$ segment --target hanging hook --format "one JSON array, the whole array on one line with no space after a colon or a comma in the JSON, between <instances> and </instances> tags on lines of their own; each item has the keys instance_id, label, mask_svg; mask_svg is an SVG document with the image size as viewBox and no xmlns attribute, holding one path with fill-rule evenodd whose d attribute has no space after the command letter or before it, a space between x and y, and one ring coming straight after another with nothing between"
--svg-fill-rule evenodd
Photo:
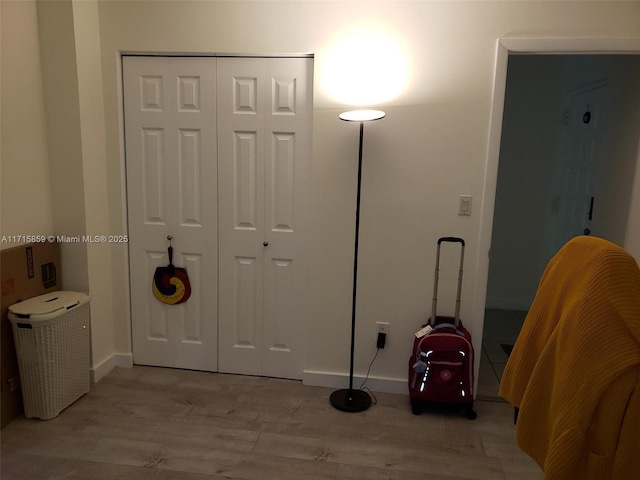
<instances>
[{"instance_id":1,"label":"hanging hook","mask_svg":"<svg viewBox=\"0 0 640 480\"><path fill-rule=\"evenodd\" d=\"M167 235L167 239L170 243L171 245L172 237L173 239L172 235Z\"/></svg>"}]
</instances>

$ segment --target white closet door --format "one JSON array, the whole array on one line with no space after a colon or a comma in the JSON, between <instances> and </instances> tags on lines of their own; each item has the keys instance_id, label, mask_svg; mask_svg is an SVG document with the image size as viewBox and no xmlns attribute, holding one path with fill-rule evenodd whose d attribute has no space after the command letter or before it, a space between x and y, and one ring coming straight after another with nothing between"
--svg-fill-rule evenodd
<instances>
[{"instance_id":1,"label":"white closet door","mask_svg":"<svg viewBox=\"0 0 640 480\"><path fill-rule=\"evenodd\" d=\"M218 63L218 121L219 194L220 288L219 369L223 372L298 378L302 376L308 281L306 250L311 126L312 60L304 58L219 58Z\"/></svg>"},{"instance_id":2,"label":"white closet door","mask_svg":"<svg viewBox=\"0 0 640 480\"><path fill-rule=\"evenodd\" d=\"M218 283L216 93L216 61L210 58L168 57L123 57L128 215L133 347L134 363L212 371L217 371L217 314ZM184 303L176 305L163 304L153 296L151 288L155 268L168 265L168 235L173 236L173 265L187 269L192 289L191 297Z\"/></svg>"}]
</instances>

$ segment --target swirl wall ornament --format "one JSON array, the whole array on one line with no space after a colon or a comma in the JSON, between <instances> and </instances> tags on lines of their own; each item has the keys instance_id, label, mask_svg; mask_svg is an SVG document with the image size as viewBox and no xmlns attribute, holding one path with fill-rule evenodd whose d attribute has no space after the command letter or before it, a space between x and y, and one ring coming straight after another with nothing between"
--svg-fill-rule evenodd
<instances>
[{"instance_id":1,"label":"swirl wall ornament","mask_svg":"<svg viewBox=\"0 0 640 480\"><path fill-rule=\"evenodd\" d=\"M170 305L175 305L186 302L189 298L191 294L191 285L185 268L175 267L172 262L173 252L173 248L171 244L172 236L170 235L166 237L169 241L168 253L169 259L169 265L165 267L157 267L154 276L152 284L152 291L154 296L161 302Z\"/></svg>"}]
</instances>

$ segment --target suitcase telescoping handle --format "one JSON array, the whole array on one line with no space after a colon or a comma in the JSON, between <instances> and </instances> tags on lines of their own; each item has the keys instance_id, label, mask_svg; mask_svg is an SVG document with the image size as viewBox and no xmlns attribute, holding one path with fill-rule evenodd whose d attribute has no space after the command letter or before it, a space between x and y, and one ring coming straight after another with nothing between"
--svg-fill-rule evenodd
<instances>
[{"instance_id":1,"label":"suitcase telescoping handle","mask_svg":"<svg viewBox=\"0 0 640 480\"><path fill-rule=\"evenodd\" d=\"M435 326L436 319L437 299L439 275L439 270L440 250L442 242L455 243L460 243L461 245L460 265L459 270L457 291L455 311L455 327L459 328L460 318L459 320L462 283L463 268L464 256L465 242L462 238L456 237L440 237L437 243L437 249L435 273L434 284L434 288L431 319Z\"/></svg>"}]
</instances>

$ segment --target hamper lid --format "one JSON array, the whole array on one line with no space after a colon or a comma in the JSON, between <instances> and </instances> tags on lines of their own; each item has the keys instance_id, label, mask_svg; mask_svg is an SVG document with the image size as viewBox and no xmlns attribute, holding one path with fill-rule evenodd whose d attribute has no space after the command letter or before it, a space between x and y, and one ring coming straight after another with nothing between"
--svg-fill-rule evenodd
<instances>
[{"instance_id":1,"label":"hamper lid","mask_svg":"<svg viewBox=\"0 0 640 480\"><path fill-rule=\"evenodd\" d=\"M9 312L19 318L29 318L35 316L45 315L49 316L54 313L59 311L61 313L74 307L88 302L90 297L87 293L68 291L57 291L52 292L20 302L9 307Z\"/></svg>"}]
</instances>

